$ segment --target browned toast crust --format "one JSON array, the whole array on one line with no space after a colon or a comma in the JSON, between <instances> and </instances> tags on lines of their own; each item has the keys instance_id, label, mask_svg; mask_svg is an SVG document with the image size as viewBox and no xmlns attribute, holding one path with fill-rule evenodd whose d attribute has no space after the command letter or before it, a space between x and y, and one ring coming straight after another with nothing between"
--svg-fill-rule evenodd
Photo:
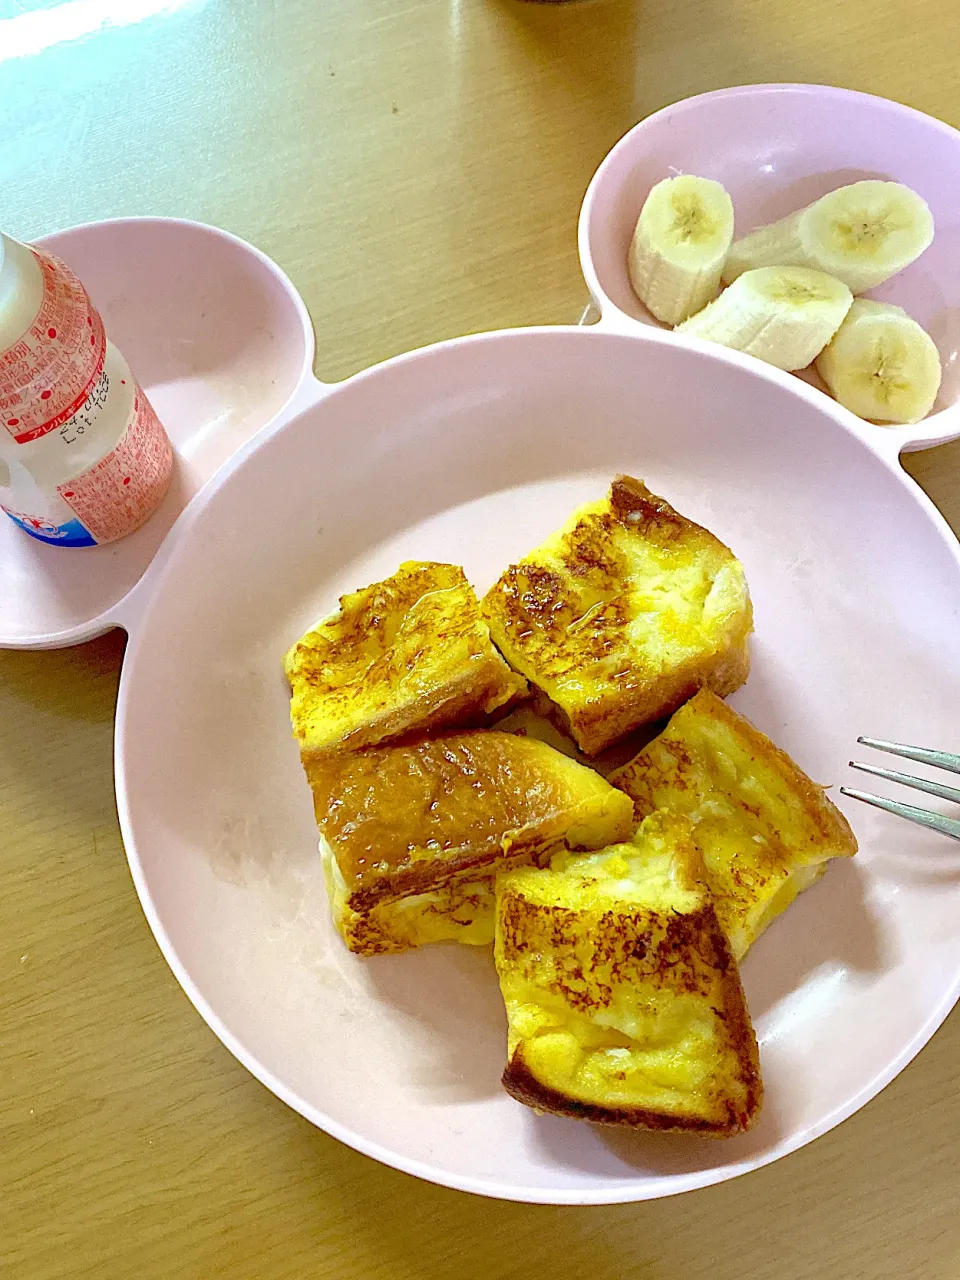
<instances>
[{"instance_id":1,"label":"browned toast crust","mask_svg":"<svg viewBox=\"0 0 960 1280\"><path fill-rule=\"evenodd\" d=\"M684 558L717 570L723 565L737 565L732 552L708 530L683 516L634 477L620 476L614 480L607 504L584 511L571 527L504 573L482 602L494 639L512 666L560 705L562 723L585 753L594 756L643 724L668 716L699 689L707 686L725 697L747 680L750 659L746 641L753 622L747 597L740 626L714 636L703 635L684 658L663 664L655 653L636 650L626 636L634 605L626 547L648 548L662 567ZM593 692L579 700L557 690L581 676L590 680ZM544 548L549 548L548 563L541 562Z\"/></svg>"},{"instance_id":2,"label":"browned toast crust","mask_svg":"<svg viewBox=\"0 0 960 1280\"><path fill-rule=\"evenodd\" d=\"M688 710L722 723L735 733L756 760L763 762L763 767L774 771L800 804L807 820L814 825L823 845L849 855L857 853L857 840L846 818L827 796L823 787L812 781L788 754L777 746L748 720L709 690L703 690L691 702ZM610 776L611 782L632 797L638 821L657 808L652 798L653 785L658 779L658 773L649 769L649 748L645 748L636 757ZM670 731L669 725L659 741L667 745L680 773L693 767L694 763L680 733Z\"/></svg>"},{"instance_id":3,"label":"browned toast crust","mask_svg":"<svg viewBox=\"0 0 960 1280\"><path fill-rule=\"evenodd\" d=\"M305 762L334 752L388 742L413 732L481 725L493 714L526 694L526 682L511 670L493 644L475 594L459 566L437 562L404 562L392 577L340 598L340 611L302 636L286 655L285 668L291 687L291 720Z\"/></svg>"},{"instance_id":4,"label":"browned toast crust","mask_svg":"<svg viewBox=\"0 0 960 1280\"><path fill-rule=\"evenodd\" d=\"M588 888L564 890L565 875L576 874L576 858L568 873L522 871L499 877L496 962L508 1009L512 1050L501 1083L515 1099L537 1110L600 1123L729 1137L747 1130L759 1112L763 1096L758 1047L733 954L706 889L703 864L685 818L658 817L650 820L676 840L673 878L677 887L695 896L682 907L652 909L628 898L612 897L609 907L576 905ZM638 999L638 1010L654 1007L659 999L686 1001L698 1018L712 1018L710 1072L697 1077L696 1089L683 1101L654 1108L615 1094L607 1102L592 1083L580 1091L535 1068L527 1050L540 1032L515 1032L514 1015L526 1018L530 1002L544 1001L551 1012L543 1034L553 1030L558 1008L569 1010L572 1028L583 1018L591 1028L617 1028L624 997ZM677 1053L694 1052L677 1042Z\"/></svg>"},{"instance_id":5,"label":"browned toast crust","mask_svg":"<svg viewBox=\"0 0 960 1280\"><path fill-rule=\"evenodd\" d=\"M831 858L853 856L858 844L846 818L794 761L749 722L709 691L702 691L676 713L663 732L626 765L610 774L610 780L633 799L638 821L657 811L685 815L694 821L717 914L737 957L742 959L754 942L797 896L817 881Z\"/></svg>"},{"instance_id":6,"label":"browned toast crust","mask_svg":"<svg viewBox=\"0 0 960 1280\"><path fill-rule=\"evenodd\" d=\"M429 899L416 900L416 913L411 917L408 902L390 902L360 913L347 908L335 922L348 949L355 954L367 957L379 955L398 954L432 941L455 941L470 945L489 945L494 939L494 877L492 873L483 877L461 876L440 887Z\"/></svg>"},{"instance_id":7,"label":"browned toast crust","mask_svg":"<svg viewBox=\"0 0 960 1280\"><path fill-rule=\"evenodd\" d=\"M747 1105L740 1109L728 1098L723 1103L727 1111L727 1121L714 1123L690 1116L668 1116L663 1113L639 1108L614 1108L581 1101L548 1087L530 1072L524 1060L522 1043L515 1051L501 1078L502 1088L516 1100L540 1113L547 1113L609 1126L629 1127L671 1133L685 1133L714 1138L728 1138L746 1131L750 1128L762 1105L762 1084L758 1069L747 1083L748 1096Z\"/></svg>"},{"instance_id":8,"label":"browned toast crust","mask_svg":"<svg viewBox=\"0 0 960 1280\"><path fill-rule=\"evenodd\" d=\"M601 812L606 815L599 844L626 837L633 826L630 800L591 771L536 740L495 731L475 731L443 734L396 745L349 752L306 764L318 822L346 882L349 908L362 913L381 903L430 891L465 872L480 872L509 856L536 858L562 847L569 838L576 847L578 830Z\"/></svg>"}]
</instances>

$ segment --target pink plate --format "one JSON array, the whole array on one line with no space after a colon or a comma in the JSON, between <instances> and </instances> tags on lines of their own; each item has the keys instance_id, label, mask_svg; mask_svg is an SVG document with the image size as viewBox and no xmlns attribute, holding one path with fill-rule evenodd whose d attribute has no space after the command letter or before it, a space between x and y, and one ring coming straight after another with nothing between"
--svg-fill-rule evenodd
<instances>
[{"instance_id":1,"label":"pink plate","mask_svg":"<svg viewBox=\"0 0 960 1280\"><path fill-rule=\"evenodd\" d=\"M960 853L944 839L864 807L850 813L863 850L853 862L835 866L762 940L745 964L744 981L760 1039L767 1102L756 1131L726 1143L618 1132L531 1113L500 1091L506 1027L489 952L444 946L365 961L349 955L329 924L310 798L290 734L282 652L339 594L390 573L403 558L446 558L462 564L479 590L623 469L640 476L726 540L745 561L758 616L752 676L733 701L822 782L841 783L857 733L956 747L960 678L960 555L947 525L899 466L894 439L836 419L819 391L715 347L703 353L662 334L619 335L591 329L542 329L470 337L399 358L318 394L316 405L270 429L218 476L175 533L148 593L133 595L117 722L117 803L133 874L150 923L174 972L211 1027L254 1075L321 1128L384 1162L447 1185L507 1199L581 1204L648 1199L710 1184L762 1166L809 1142L863 1105L911 1059L947 1014L960 990Z\"/></svg>"}]
</instances>

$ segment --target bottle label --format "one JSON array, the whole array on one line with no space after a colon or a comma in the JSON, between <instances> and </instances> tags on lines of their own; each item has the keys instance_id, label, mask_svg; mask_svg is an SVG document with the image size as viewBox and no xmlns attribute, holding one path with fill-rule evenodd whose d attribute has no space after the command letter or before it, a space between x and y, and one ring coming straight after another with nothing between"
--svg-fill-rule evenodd
<instances>
[{"instance_id":1,"label":"bottle label","mask_svg":"<svg viewBox=\"0 0 960 1280\"><path fill-rule=\"evenodd\" d=\"M60 546L90 546L113 541L132 532L145 522L162 500L172 476L173 452L169 439L152 406L139 385L135 385L133 408L128 424L113 450L84 473L56 487L56 498L52 494L44 515L33 515L2 505L1 509L33 538Z\"/></svg>"},{"instance_id":2,"label":"bottle label","mask_svg":"<svg viewBox=\"0 0 960 1280\"><path fill-rule=\"evenodd\" d=\"M106 338L103 323L79 279L64 262L33 249L44 279L41 306L32 324L19 340L0 354L0 422L17 443L29 443L59 427L78 411L103 371L106 352Z\"/></svg>"},{"instance_id":3,"label":"bottle label","mask_svg":"<svg viewBox=\"0 0 960 1280\"><path fill-rule=\"evenodd\" d=\"M59 525L49 518L33 516L12 510L0 503L0 508L18 525L27 533L40 541L67 547L93 546L97 543L79 520L74 519Z\"/></svg>"},{"instance_id":4,"label":"bottle label","mask_svg":"<svg viewBox=\"0 0 960 1280\"><path fill-rule=\"evenodd\" d=\"M135 389L133 413L127 426L114 449L85 473L56 487L58 494L90 532L97 543L111 542L131 532L144 522L160 503L171 480L173 457L170 441L151 404L138 384Z\"/></svg>"}]
</instances>

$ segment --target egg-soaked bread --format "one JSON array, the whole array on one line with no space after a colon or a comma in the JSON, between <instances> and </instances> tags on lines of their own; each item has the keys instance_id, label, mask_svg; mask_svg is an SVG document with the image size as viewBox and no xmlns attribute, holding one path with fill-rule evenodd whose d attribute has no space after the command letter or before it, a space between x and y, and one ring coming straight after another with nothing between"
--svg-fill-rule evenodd
<instances>
[{"instance_id":1,"label":"egg-soaked bread","mask_svg":"<svg viewBox=\"0 0 960 1280\"><path fill-rule=\"evenodd\" d=\"M594 755L639 726L666 717L702 686L727 695L742 684L750 670L747 638L752 629L752 611L744 570L731 551L710 532L684 517L635 478L619 476L605 499L580 507L561 530L503 574L484 599L482 607L495 642L513 668L542 690L558 710L581 750Z\"/></svg>"},{"instance_id":2,"label":"egg-soaked bread","mask_svg":"<svg viewBox=\"0 0 960 1280\"><path fill-rule=\"evenodd\" d=\"M720 922L730 939L736 958L741 959L758 936L803 890L818 880L830 858L853 856L858 844L844 816L795 762L749 722L712 693L704 690L673 715L665 731L610 779L634 799L638 819L658 810L681 814L693 820Z\"/></svg>"},{"instance_id":3,"label":"egg-soaked bread","mask_svg":"<svg viewBox=\"0 0 960 1280\"><path fill-rule=\"evenodd\" d=\"M413 894L360 911L353 910L345 900L343 883L330 845L322 835L320 845L325 881L335 925L350 951L363 956L394 954L436 942L450 941L470 945L488 945L493 941L495 873L483 875L467 872L423 894Z\"/></svg>"},{"instance_id":4,"label":"egg-soaked bread","mask_svg":"<svg viewBox=\"0 0 960 1280\"><path fill-rule=\"evenodd\" d=\"M556 856L548 868L522 867L498 875L495 958L508 1018L508 1060L502 1083L511 1096L538 1110L596 1122L726 1137L748 1128L763 1099L758 1052L735 961L715 913L690 822L678 816L656 815L645 821L632 841L593 854Z\"/></svg>"},{"instance_id":5,"label":"egg-soaked bread","mask_svg":"<svg viewBox=\"0 0 960 1280\"><path fill-rule=\"evenodd\" d=\"M405 562L392 577L340 598L339 610L306 633L287 653L284 665L291 687L291 720L304 760L344 748L353 749L392 740L409 733L483 722L486 716L526 692L526 682L510 669L493 645L475 594L459 566L430 562Z\"/></svg>"},{"instance_id":6,"label":"egg-soaked bread","mask_svg":"<svg viewBox=\"0 0 960 1280\"><path fill-rule=\"evenodd\" d=\"M351 948L358 951L395 950L439 938L438 930L471 942L492 939L492 892L483 882L504 859L540 859L561 848L596 849L626 837L634 826L632 800L591 770L535 739L494 731L476 730L349 752L307 762L335 922Z\"/></svg>"}]
</instances>

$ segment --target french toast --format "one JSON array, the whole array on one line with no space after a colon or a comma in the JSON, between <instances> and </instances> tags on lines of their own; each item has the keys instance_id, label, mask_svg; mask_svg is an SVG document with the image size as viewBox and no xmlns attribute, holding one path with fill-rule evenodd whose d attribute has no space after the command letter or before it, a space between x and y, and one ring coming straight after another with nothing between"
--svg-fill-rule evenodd
<instances>
[{"instance_id":1,"label":"french toast","mask_svg":"<svg viewBox=\"0 0 960 1280\"><path fill-rule=\"evenodd\" d=\"M447 937L473 942L490 942L493 932L492 874L503 860L542 859L561 848L594 849L627 837L634 825L632 800L593 771L537 740L491 730L446 733L398 744L339 753L307 762L334 922L350 949L364 955L398 950Z\"/></svg>"},{"instance_id":2,"label":"french toast","mask_svg":"<svg viewBox=\"0 0 960 1280\"><path fill-rule=\"evenodd\" d=\"M502 871L497 878L495 958L508 1019L508 1059L501 1083L512 1096L534 1109L596 1122L723 1137L745 1131L760 1108L762 1096L758 1049L735 961L716 916L690 820L667 813L648 817L631 841L589 855L557 854L547 868L523 867Z\"/></svg>"},{"instance_id":3,"label":"french toast","mask_svg":"<svg viewBox=\"0 0 960 1280\"><path fill-rule=\"evenodd\" d=\"M423 894L413 894L360 911L353 910L344 899L341 876L331 844L321 834L320 847L325 881L335 926L351 952L365 957L398 953L436 942L449 941L482 946L493 942L495 874L479 875L467 872Z\"/></svg>"},{"instance_id":4,"label":"french toast","mask_svg":"<svg viewBox=\"0 0 960 1280\"><path fill-rule=\"evenodd\" d=\"M511 670L493 645L475 593L458 565L430 562L405 562L392 577L340 598L339 610L302 636L288 652L283 663L291 688L291 722L304 760L336 750L374 745L411 733L483 722L488 715L526 693L526 682Z\"/></svg>"},{"instance_id":5,"label":"french toast","mask_svg":"<svg viewBox=\"0 0 960 1280\"><path fill-rule=\"evenodd\" d=\"M580 507L563 528L500 577L481 603L494 641L512 667L547 695L580 748L589 755L597 754L633 730L669 715L702 686L724 695L741 686L749 672L748 636L752 629L752 609L744 570L731 551L710 532L684 517L635 478L615 478L607 498Z\"/></svg>"},{"instance_id":6,"label":"french toast","mask_svg":"<svg viewBox=\"0 0 960 1280\"><path fill-rule=\"evenodd\" d=\"M750 722L709 691L702 691L674 714L664 732L610 779L634 799L638 820L657 810L684 815L694 822L718 916L738 961L777 915L822 874L829 859L855 855L858 845L848 822L817 784Z\"/></svg>"}]
</instances>

